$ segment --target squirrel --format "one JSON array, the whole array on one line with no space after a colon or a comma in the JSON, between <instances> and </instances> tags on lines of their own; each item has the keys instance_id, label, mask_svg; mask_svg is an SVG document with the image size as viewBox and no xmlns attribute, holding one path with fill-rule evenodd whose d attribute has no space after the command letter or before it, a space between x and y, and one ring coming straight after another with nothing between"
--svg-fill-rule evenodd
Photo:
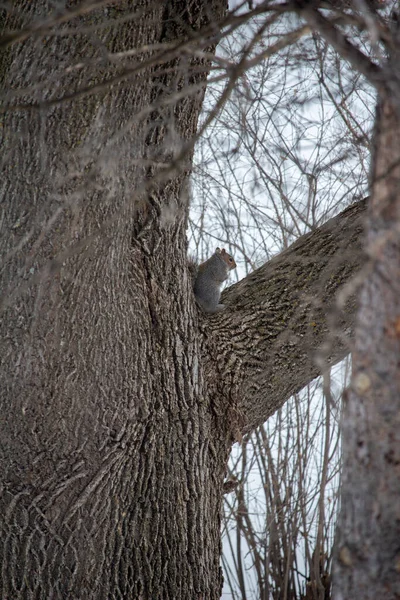
<instances>
[{"instance_id":1,"label":"squirrel","mask_svg":"<svg viewBox=\"0 0 400 600\"><path fill-rule=\"evenodd\" d=\"M215 313L224 309L225 305L219 303L221 292L221 286L228 278L229 271L237 267L234 258L227 253L224 249L216 248L215 253L207 260L199 265L195 279L194 286L194 293L197 301L204 311L208 313Z\"/></svg>"}]
</instances>

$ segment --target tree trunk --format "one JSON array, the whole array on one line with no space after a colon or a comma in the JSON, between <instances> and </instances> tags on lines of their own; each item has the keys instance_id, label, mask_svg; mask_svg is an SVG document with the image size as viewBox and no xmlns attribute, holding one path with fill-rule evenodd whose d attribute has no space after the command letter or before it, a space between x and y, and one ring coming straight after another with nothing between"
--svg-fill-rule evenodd
<instances>
[{"instance_id":1,"label":"tree trunk","mask_svg":"<svg viewBox=\"0 0 400 600\"><path fill-rule=\"evenodd\" d=\"M195 334L197 314L186 268L187 172L191 157L187 156L185 170L162 172L162 166L194 136L209 64L177 55L143 69L141 62L152 59L152 50L144 50L123 67L143 70L106 86L93 95L79 91L115 77L121 72L103 54L171 42L180 42L224 13L224 1L208 3L198 1L125 3L100 9L87 16L76 17L55 31L50 29L8 49L3 61L5 102L38 105L30 111L9 110L4 121L2 193L3 215L1 242L3 256L2 287L6 309L2 314L1 426L1 598L88 599L220 598L222 580L220 566L220 516L223 480L231 435L211 402L199 360L199 336ZM46 18L45 2L20 1L21 27ZM188 85L188 92L180 102L170 98ZM65 94L77 96L74 101L56 102ZM10 92L27 88L18 97L10 97ZM148 118L133 118L142 111Z\"/></svg>"},{"instance_id":2,"label":"tree trunk","mask_svg":"<svg viewBox=\"0 0 400 600\"><path fill-rule=\"evenodd\" d=\"M400 344L400 122L399 100L394 97L383 96L378 112L375 145L375 156L372 171L372 195L368 213L368 249L370 258L369 273L362 288L353 359L353 382L344 407L343 426L343 448L344 456L342 494L335 579L335 597L339 600L394 600L400 598Z\"/></svg>"}]
</instances>

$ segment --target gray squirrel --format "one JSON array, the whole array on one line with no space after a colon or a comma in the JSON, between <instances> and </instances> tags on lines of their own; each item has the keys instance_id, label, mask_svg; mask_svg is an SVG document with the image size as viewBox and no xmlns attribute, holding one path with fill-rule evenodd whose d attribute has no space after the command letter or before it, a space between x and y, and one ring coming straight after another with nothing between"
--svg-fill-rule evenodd
<instances>
[{"instance_id":1,"label":"gray squirrel","mask_svg":"<svg viewBox=\"0 0 400 600\"><path fill-rule=\"evenodd\" d=\"M222 285L228 278L229 271L237 267L233 258L223 249L217 248L214 254L207 260L199 265L195 279L194 286L194 293L198 304L202 307L205 312L210 313L218 312L224 309L224 305L219 303Z\"/></svg>"}]
</instances>

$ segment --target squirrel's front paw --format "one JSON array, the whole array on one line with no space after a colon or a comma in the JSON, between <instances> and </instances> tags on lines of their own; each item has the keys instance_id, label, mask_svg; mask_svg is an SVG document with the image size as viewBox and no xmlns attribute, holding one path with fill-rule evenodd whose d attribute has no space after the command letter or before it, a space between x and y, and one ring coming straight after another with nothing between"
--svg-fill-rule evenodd
<instances>
[{"instance_id":1,"label":"squirrel's front paw","mask_svg":"<svg viewBox=\"0 0 400 600\"><path fill-rule=\"evenodd\" d=\"M214 312L219 312L225 309L225 305L223 304L218 304L215 308Z\"/></svg>"}]
</instances>

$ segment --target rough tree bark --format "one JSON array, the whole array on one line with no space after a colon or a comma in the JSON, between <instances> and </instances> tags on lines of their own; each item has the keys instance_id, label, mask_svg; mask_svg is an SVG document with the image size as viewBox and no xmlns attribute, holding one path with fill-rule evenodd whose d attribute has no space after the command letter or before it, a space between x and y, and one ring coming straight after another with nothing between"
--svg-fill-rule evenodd
<instances>
[{"instance_id":1,"label":"rough tree bark","mask_svg":"<svg viewBox=\"0 0 400 600\"><path fill-rule=\"evenodd\" d=\"M203 319L194 302L186 263L187 181L191 157L190 148L182 166L166 169L195 134L209 63L186 54L155 56L157 44L179 44L222 17L225 2L147 1L102 7L88 15L79 15L53 29L26 36L2 56L1 71L3 91L21 92L5 102L36 105L32 110L9 110L3 120L2 229L1 233L3 310L1 324L1 445L0 449L1 597L7 600L25 598L80 599L214 599L220 597L220 509L226 462L233 438L255 427L329 362L337 361L347 352L343 338L327 346L330 308L337 291L359 265L360 204L299 242L293 248L227 292L228 311ZM47 16L46 2L20 0L18 19L5 26L19 29ZM146 50L125 65L131 73L124 76L104 58L103 47L114 53L145 46ZM341 332L351 328L353 302L333 322ZM324 345L317 364L308 352ZM188 84L195 91L174 99ZM202 38L203 48L215 42ZM56 102L66 92L70 100Z\"/></svg>"},{"instance_id":2,"label":"rough tree bark","mask_svg":"<svg viewBox=\"0 0 400 600\"><path fill-rule=\"evenodd\" d=\"M303 236L288 249L226 291L223 298L230 310L217 316L212 325L215 330L216 357L224 381L229 381L231 391L235 388L238 394L238 407L241 417L241 431L249 431L263 423L293 394L301 389L330 365L336 364L349 353L358 284L355 273L362 277L364 258L361 244L366 200L353 205L315 231Z\"/></svg>"},{"instance_id":3,"label":"rough tree bark","mask_svg":"<svg viewBox=\"0 0 400 600\"><path fill-rule=\"evenodd\" d=\"M221 588L219 522L222 483L228 448L228 427L211 408L199 362L199 338L196 334L196 313L186 269L187 166L154 184L145 196L143 189L173 157L172 144L176 139L176 151L195 134L208 66L206 61L182 56L160 64L159 60L129 79L69 102L23 112L8 112L2 137L8 153L2 188L5 210L1 240L3 253L10 255L1 274L9 305L2 316L1 449L2 579L1 598L97 598L218 598ZM23 103L50 101L118 75L101 57L104 46L112 53L181 40L223 14L225 1L211 2L126 2L68 22L64 27L77 33L33 36L8 51L4 89L26 88ZM19 27L47 16L45 2L20 1L23 21ZM145 120L132 118L189 85L202 84L198 91L151 112ZM128 63L131 68L152 57L150 49ZM20 296L18 286L36 277L31 286Z\"/></svg>"}]
</instances>

